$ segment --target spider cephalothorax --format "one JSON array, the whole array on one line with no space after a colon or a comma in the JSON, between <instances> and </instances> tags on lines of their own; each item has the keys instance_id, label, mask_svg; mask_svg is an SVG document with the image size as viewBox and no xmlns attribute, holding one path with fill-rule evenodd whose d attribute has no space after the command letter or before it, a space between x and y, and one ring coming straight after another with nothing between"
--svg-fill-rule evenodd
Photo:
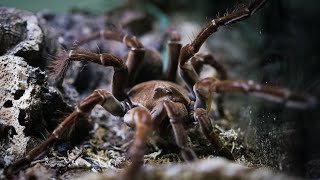
<instances>
[{"instance_id":1,"label":"spider cephalothorax","mask_svg":"<svg viewBox=\"0 0 320 180\"><path fill-rule=\"evenodd\" d=\"M133 177L141 166L143 157L146 147L146 142L150 134L154 131L161 131L161 123L170 123L176 143L181 149L182 157L187 161L197 160L197 156L192 149L188 147L187 138L184 123L192 120L197 121L204 135L212 144L217 154L233 160L233 155L223 144L218 135L214 132L208 112L210 110L214 94L229 92L241 92L254 94L266 99L285 103L286 105L299 108L305 108L315 104L314 98L291 92L285 89L256 84L251 81L231 80L226 80L226 72L223 68L212 56L197 53L205 40L221 26L236 22L247 18L265 4L268 0L255 0L247 6L222 17L210 21L202 30L191 43L182 47L177 33L172 33L168 46L168 52L169 66L166 74L162 76L162 80L152 80L136 84L134 83L137 73L144 70L140 66L145 59L145 53L153 53L144 47L134 36L111 31L102 31L84 39L82 42L102 36L106 39L124 42L130 49L126 63L119 58L111 54L98 54L74 49L63 53L55 68L55 74L60 80L71 61L87 61L114 68L112 91L102 89L96 90L90 95L79 102L74 111L66 118L59 125L43 143L33 149L23 158L14 163L6 169L6 174L13 174L38 157L57 141L67 135L77 119L86 115L98 104L113 115L124 117L124 122L128 125L135 128L135 135L129 151L132 163L123 171L122 177L127 178ZM207 64L217 69L220 78L218 79L212 77L200 79L195 69L203 64ZM175 82L177 68L183 80L187 85L187 89Z\"/></svg>"}]
</instances>

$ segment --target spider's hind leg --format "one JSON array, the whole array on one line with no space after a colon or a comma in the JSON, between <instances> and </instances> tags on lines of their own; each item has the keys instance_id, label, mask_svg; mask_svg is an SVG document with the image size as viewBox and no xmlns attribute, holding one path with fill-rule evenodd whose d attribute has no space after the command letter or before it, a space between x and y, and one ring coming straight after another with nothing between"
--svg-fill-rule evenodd
<instances>
[{"instance_id":1,"label":"spider's hind leg","mask_svg":"<svg viewBox=\"0 0 320 180\"><path fill-rule=\"evenodd\" d=\"M200 108L209 109L211 101L212 101L211 96L215 93L242 92L249 95L251 94L262 98L271 101L281 103L289 107L300 109L312 108L316 106L317 102L315 97L290 91L290 90L283 88L257 84L252 81L234 80L225 80L221 81L213 78L205 78L195 84L194 89L196 95L196 99L195 108Z\"/></svg>"}]
</instances>

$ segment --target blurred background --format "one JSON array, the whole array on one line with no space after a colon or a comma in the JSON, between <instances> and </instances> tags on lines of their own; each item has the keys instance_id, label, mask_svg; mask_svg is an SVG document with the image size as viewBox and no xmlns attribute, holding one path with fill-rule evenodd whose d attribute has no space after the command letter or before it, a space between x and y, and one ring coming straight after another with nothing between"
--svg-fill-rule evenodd
<instances>
[{"instance_id":1,"label":"blurred background","mask_svg":"<svg viewBox=\"0 0 320 180\"><path fill-rule=\"evenodd\" d=\"M287 87L295 91L304 92L314 95L319 99L320 95L320 52L318 48L320 27L318 23L320 2L315 0L304 1L296 0L270 0L265 7L247 20L227 27L221 27L206 43L202 51L213 53L216 59L225 65L229 72L231 79L250 79L260 83ZM313 109L303 110L289 109L278 104L266 102L256 98L240 95L227 96L226 108L232 113L232 118L245 133L246 143L251 146L259 162L273 169L295 175L311 178L320 177L320 133L320 111L319 105ZM124 9L129 8L142 13L142 21L148 24L137 23L138 27L130 26L130 31L141 38L145 45L156 46L144 36L149 33L154 34L159 33L169 27L177 28L182 35L184 44L190 42L203 25L211 19L224 14L248 2L235 0L200 0L196 1L186 0L179 0L175 1L165 0L71 0L67 1L59 0L52 1L34 0L23 1L19 0L0 0L0 5L28 10L40 14L48 20L51 25L57 24L54 20L50 19L53 15L64 15L81 12L91 17L101 17L105 18ZM112 23L118 26L118 22L114 21L98 20L102 23L96 28L103 28ZM88 93L97 86L92 86Z\"/></svg>"}]
</instances>

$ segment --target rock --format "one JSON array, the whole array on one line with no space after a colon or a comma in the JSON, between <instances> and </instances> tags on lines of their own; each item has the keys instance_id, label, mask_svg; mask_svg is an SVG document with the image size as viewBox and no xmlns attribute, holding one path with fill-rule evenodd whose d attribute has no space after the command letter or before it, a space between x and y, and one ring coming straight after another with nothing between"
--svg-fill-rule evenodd
<instances>
[{"instance_id":1,"label":"rock","mask_svg":"<svg viewBox=\"0 0 320 180\"><path fill-rule=\"evenodd\" d=\"M14 160L22 156L27 150L31 136L44 138L55 126L63 113L70 111L70 107L64 102L60 94L51 86L47 83L47 76L44 70L46 62L45 56L49 53L53 53L57 48L57 43L53 37L55 33L50 33L50 30L41 25L44 21L40 19L32 13L10 8L0 7L0 38L3 43L0 48L0 120L1 127L10 127L11 134L6 137L10 140L0 141L0 159L4 161L5 167ZM1 128L0 130L9 128Z\"/></svg>"},{"instance_id":2,"label":"rock","mask_svg":"<svg viewBox=\"0 0 320 180\"><path fill-rule=\"evenodd\" d=\"M265 179L272 180L291 179L293 180L298 178L291 177L283 174L277 174L265 168L255 169L251 168L238 164L233 163L228 161L221 158L215 158L213 159L201 160L193 162L188 163L176 164L166 164L162 166L149 166L141 169L141 171L137 173L136 179L146 180L151 179L155 179L172 180L176 179L185 180L190 180L194 179L201 180L211 179L220 180L237 179L242 180L254 180L258 179L262 180ZM109 172L102 174L92 173L80 178L75 179L86 179L91 180L95 179L104 180L109 180L118 179L119 175L114 172Z\"/></svg>"},{"instance_id":3,"label":"rock","mask_svg":"<svg viewBox=\"0 0 320 180\"><path fill-rule=\"evenodd\" d=\"M43 39L44 39L42 31L38 23L38 18L31 13L10 8L6 8L2 7L0 10L1 17L0 20L1 27L0 36L1 41L5 43L0 47L0 55L14 55L26 58L29 63L35 65L37 64L36 60L39 59L40 50L42 43Z\"/></svg>"},{"instance_id":4,"label":"rock","mask_svg":"<svg viewBox=\"0 0 320 180\"><path fill-rule=\"evenodd\" d=\"M41 137L43 133L53 128L52 125L58 122L51 119L57 120L61 114L55 112L68 110L68 106L62 101L62 99L55 89L49 86L46 82L46 77L45 72L40 70L40 68L36 68L28 65L24 58L10 55L0 56L0 84L2 85L0 89L0 123L7 125L13 126L17 134L12 140L5 144L1 144L0 156L10 156L10 160L20 157L25 153L29 138L30 135Z\"/></svg>"}]
</instances>

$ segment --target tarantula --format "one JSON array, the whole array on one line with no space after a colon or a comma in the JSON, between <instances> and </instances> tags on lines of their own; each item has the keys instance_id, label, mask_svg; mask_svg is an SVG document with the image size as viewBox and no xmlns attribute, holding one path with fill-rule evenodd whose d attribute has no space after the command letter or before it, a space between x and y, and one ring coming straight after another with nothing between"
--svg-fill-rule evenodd
<instances>
[{"instance_id":1,"label":"tarantula","mask_svg":"<svg viewBox=\"0 0 320 180\"><path fill-rule=\"evenodd\" d=\"M129 126L135 128L135 135L128 152L131 158L131 164L125 168L121 177L128 178L133 177L142 165L143 156L146 148L146 141L153 131L160 132L164 130L162 125L166 123L171 125L176 143L180 148L183 159L187 161L197 160L197 156L187 144L187 136L184 124L193 121L198 122L204 135L212 144L216 153L229 159L234 159L232 153L223 144L219 137L214 131L208 112L210 110L214 95L218 93L235 92L252 93L268 100L284 103L290 107L305 108L315 103L312 97L291 92L285 89L256 84L251 81L233 80L226 80L226 72L222 67L212 56L197 54L202 45L210 35L217 31L219 27L246 19L266 4L268 0L255 0L247 6L222 17L214 19L207 24L190 44L183 46L179 43L179 34L171 33L171 40L168 44L169 67L163 80L152 80L136 84L132 84L138 72L145 55L152 52L144 47L134 36L111 31L102 31L82 40L83 42L102 36L106 39L124 42L130 49L126 63L119 58L111 54L99 54L73 49L64 53L55 70L56 77L62 77L71 61L87 61L114 68L112 91L101 89L96 90L77 104L73 112L64 119L46 140L26 154L26 156L14 163L6 169L6 174L13 174L29 164L33 160L45 153L47 149L60 139L67 135L78 118L88 115L93 108L98 104L113 115L124 117L124 122ZM195 67L206 64L210 65L220 73L220 79L211 77L200 79ZM188 89L175 83L177 68Z\"/></svg>"}]
</instances>

